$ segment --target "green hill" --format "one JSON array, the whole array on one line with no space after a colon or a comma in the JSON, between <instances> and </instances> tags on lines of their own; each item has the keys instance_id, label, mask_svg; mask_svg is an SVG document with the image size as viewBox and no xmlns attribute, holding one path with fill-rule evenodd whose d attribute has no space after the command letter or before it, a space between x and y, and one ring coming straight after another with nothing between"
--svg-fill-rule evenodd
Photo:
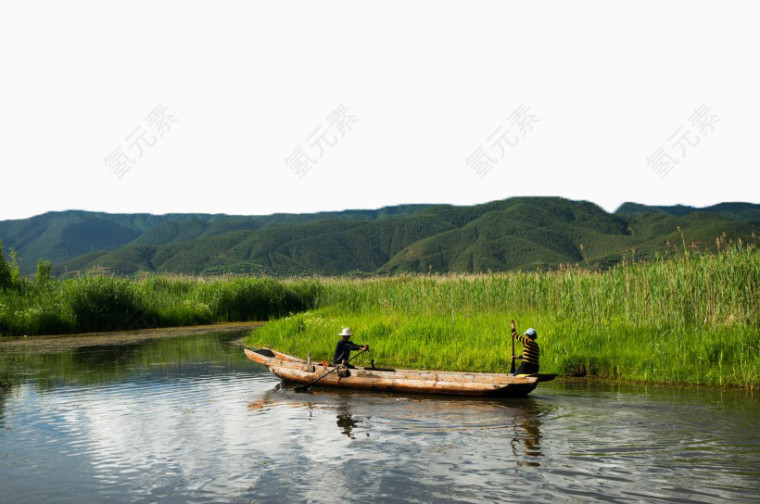
<instances>
[{"instance_id":1,"label":"green hill","mask_svg":"<svg viewBox=\"0 0 760 504\"><path fill-rule=\"evenodd\" d=\"M263 216L233 216L221 214L170 214L162 215L140 214L113 214L75 210L59 212L50 212L27 219L0 221L0 237L4 242L6 250L14 249L18 253L21 272L25 274L33 274L38 260L51 260L56 266L57 271L87 269L88 265L82 262L85 257L101 257L128 244L137 244L159 246L177 242L184 242L205 236L213 236L241 230L254 230L316 222L329 219L347 219L363 221L384 219L411 214L429 205L400 205L373 210L348 210L340 212L324 212L309 214L275 214ZM139 259L145 256L145 249L140 249L133 258L124 253L117 254L118 258L107 257L106 264L97 265L117 268L121 271L151 269Z\"/></svg>"},{"instance_id":2,"label":"green hill","mask_svg":"<svg viewBox=\"0 0 760 504\"><path fill-rule=\"evenodd\" d=\"M627 202L623 204L616 210L615 214L625 217L633 217L648 213L662 213L680 217L699 211L718 215L741 222L748 222L756 225L760 225L760 205L749 203L736 202L722 203L707 207L701 208L680 205L670 206L650 206Z\"/></svg>"},{"instance_id":3,"label":"green hill","mask_svg":"<svg viewBox=\"0 0 760 504\"><path fill-rule=\"evenodd\" d=\"M686 247L714 250L716 237L726 234L727 239L741 239L752 242L760 229L760 205L748 203L723 203L706 208L655 206L626 203L610 214L591 202L549 197L521 197L470 206L436 205L402 205L373 210L352 210L306 214L275 214L264 216L232 216L220 214L112 214L78 211L52 212L28 219L0 222L0 236L7 249L17 250L22 274L33 273L37 260L46 259L54 263L54 272L70 274L102 267L125 275L141 272L192 274L215 274L232 273L286 275L394 274L404 272L479 272L557 267L561 263L579 263L592 267L605 267L620 261L624 255L644 259Z\"/></svg>"}]
</instances>

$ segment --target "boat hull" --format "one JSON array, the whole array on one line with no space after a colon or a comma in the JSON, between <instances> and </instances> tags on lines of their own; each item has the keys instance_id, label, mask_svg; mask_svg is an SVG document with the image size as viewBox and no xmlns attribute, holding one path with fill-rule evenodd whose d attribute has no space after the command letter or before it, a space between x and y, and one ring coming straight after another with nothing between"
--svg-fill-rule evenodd
<instances>
[{"instance_id":1,"label":"boat hull","mask_svg":"<svg viewBox=\"0 0 760 504\"><path fill-rule=\"evenodd\" d=\"M466 373L357 367L350 369L332 367L306 361L268 349L261 349L254 351L246 349L245 354L250 360L265 365L276 376L287 382L307 385L319 379L316 385L351 389L409 393L453 395L476 397L521 397L526 396L535 389L541 379L537 375L525 376L517 376L495 373Z\"/></svg>"}]
</instances>

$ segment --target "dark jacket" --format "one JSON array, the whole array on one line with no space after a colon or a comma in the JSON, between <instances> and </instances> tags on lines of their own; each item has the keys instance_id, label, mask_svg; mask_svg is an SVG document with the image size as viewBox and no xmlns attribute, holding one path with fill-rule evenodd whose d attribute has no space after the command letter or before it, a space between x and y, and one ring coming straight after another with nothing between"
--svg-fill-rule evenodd
<instances>
[{"instance_id":1,"label":"dark jacket","mask_svg":"<svg viewBox=\"0 0 760 504\"><path fill-rule=\"evenodd\" d=\"M353 350L361 350L363 347L354 343L349 340L345 340L341 339L337 344L334 355L333 360L333 365L337 365L346 360L350 359L350 352Z\"/></svg>"}]
</instances>

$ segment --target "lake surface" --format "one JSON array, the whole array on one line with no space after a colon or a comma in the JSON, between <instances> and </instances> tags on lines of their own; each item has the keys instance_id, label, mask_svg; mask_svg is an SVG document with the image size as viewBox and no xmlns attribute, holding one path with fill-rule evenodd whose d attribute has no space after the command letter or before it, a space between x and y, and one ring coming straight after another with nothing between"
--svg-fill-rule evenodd
<instances>
[{"instance_id":1,"label":"lake surface","mask_svg":"<svg viewBox=\"0 0 760 504\"><path fill-rule=\"evenodd\" d=\"M418 502L758 502L760 498L760 404L757 398L736 390L544 383L528 399L492 400L340 392L315 389L312 393L294 393L264 368L243 358L239 333L223 333L108 345L55 346L21 347L0 343L0 503L120 502Z\"/></svg>"}]
</instances>

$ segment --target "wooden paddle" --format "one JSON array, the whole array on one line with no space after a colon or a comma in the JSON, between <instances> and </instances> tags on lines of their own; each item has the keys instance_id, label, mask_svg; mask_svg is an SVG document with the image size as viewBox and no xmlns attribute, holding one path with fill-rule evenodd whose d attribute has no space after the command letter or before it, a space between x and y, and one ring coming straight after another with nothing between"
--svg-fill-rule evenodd
<instances>
[{"instance_id":1,"label":"wooden paddle","mask_svg":"<svg viewBox=\"0 0 760 504\"><path fill-rule=\"evenodd\" d=\"M337 370L341 366L335 366L334 368L311 382L311 383L303 385L303 384L298 386L293 389L296 392L302 392L307 390L313 385L319 381L326 376L332 373ZM354 358L369 350L369 348L367 348L359 352L345 360L346 363L353 358Z\"/></svg>"}]
</instances>

